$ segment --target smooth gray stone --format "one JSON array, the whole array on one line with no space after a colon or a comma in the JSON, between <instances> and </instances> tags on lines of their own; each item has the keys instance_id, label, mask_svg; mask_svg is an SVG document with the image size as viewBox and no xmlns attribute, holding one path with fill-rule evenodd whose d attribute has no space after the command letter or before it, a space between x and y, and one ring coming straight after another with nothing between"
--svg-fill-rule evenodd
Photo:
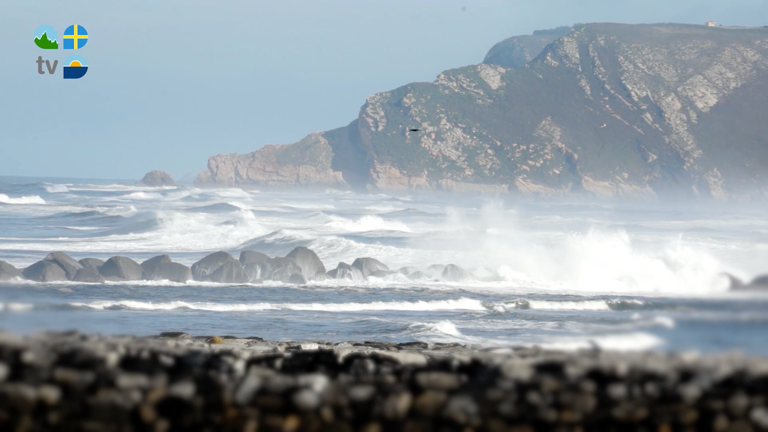
<instances>
[{"instance_id":1,"label":"smooth gray stone","mask_svg":"<svg viewBox=\"0 0 768 432\"><path fill-rule=\"evenodd\" d=\"M147 173L139 183L149 186L155 187L172 186L176 186L176 183L170 174L165 171L161 170L154 170Z\"/></svg>"},{"instance_id":2,"label":"smooth gray stone","mask_svg":"<svg viewBox=\"0 0 768 432\"><path fill-rule=\"evenodd\" d=\"M91 283L101 283L105 282L105 278L96 268L90 267L84 267L78 271L72 281Z\"/></svg>"},{"instance_id":3,"label":"smooth gray stone","mask_svg":"<svg viewBox=\"0 0 768 432\"><path fill-rule=\"evenodd\" d=\"M145 261L141 263L142 270L146 273L162 263L173 263L172 259L167 255L162 255L156 256Z\"/></svg>"},{"instance_id":4,"label":"smooth gray stone","mask_svg":"<svg viewBox=\"0 0 768 432\"><path fill-rule=\"evenodd\" d=\"M269 260L270 272L264 279L279 281L289 283L292 275L297 274L301 275L302 271L301 269L293 258L283 257L285 258L276 257Z\"/></svg>"},{"instance_id":5,"label":"smooth gray stone","mask_svg":"<svg viewBox=\"0 0 768 432\"><path fill-rule=\"evenodd\" d=\"M164 280L181 283L185 283L192 280L192 273L190 268L180 263L168 262L163 262L152 267L144 273L145 279L153 281Z\"/></svg>"},{"instance_id":6,"label":"smooth gray stone","mask_svg":"<svg viewBox=\"0 0 768 432\"><path fill-rule=\"evenodd\" d=\"M364 278L362 272L357 268L343 262L340 262L336 269L332 270L327 273L328 277L332 279L345 279L355 281L363 280Z\"/></svg>"},{"instance_id":7,"label":"smooth gray stone","mask_svg":"<svg viewBox=\"0 0 768 432\"><path fill-rule=\"evenodd\" d=\"M54 252L47 255L44 260L54 262L60 266L65 272L69 280L73 279L78 270L84 267L77 261L71 257L62 252Z\"/></svg>"},{"instance_id":8,"label":"smooth gray stone","mask_svg":"<svg viewBox=\"0 0 768 432\"><path fill-rule=\"evenodd\" d=\"M66 272L63 268L53 261L43 260L32 265L23 270L23 275L26 279L41 282L51 282L66 281L68 280Z\"/></svg>"},{"instance_id":9,"label":"smooth gray stone","mask_svg":"<svg viewBox=\"0 0 768 432\"><path fill-rule=\"evenodd\" d=\"M372 273L376 271L384 271L389 272L390 270L386 265L375 259L365 257L367 258L358 258L353 262L352 266L360 270L364 277L368 277Z\"/></svg>"},{"instance_id":10,"label":"smooth gray stone","mask_svg":"<svg viewBox=\"0 0 768 432\"><path fill-rule=\"evenodd\" d=\"M97 270L104 264L104 261L99 259L93 258L85 258L78 261L83 267L91 267Z\"/></svg>"},{"instance_id":11,"label":"smooth gray stone","mask_svg":"<svg viewBox=\"0 0 768 432\"><path fill-rule=\"evenodd\" d=\"M293 258L301 269L304 279L309 280L313 279L317 274L325 274L326 270L322 262L316 254L315 252L305 247L296 247L285 257L289 258Z\"/></svg>"},{"instance_id":12,"label":"smooth gray stone","mask_svg":"<svg viewBox=\"0 0 768 432\"><path fill-rule=\"evenodd\" d=\"M0 261L0 281L8 281L12 279L19 278L23 278L23 273L12 265L4 261Z\"/></svg>"},{"instance_id":13,"label":"smooth gray stone","mask_svg":"<svg viewBox=\"0 0 768 432\"><path fill-rule=\"evenodd\" d=\"M262 275L271 273L271 267L269 262L263 262L259 263L253 263L244 265L244 271L248 282L257 282L261 281L265 279Z\"/></svg>"},{"instance_id":14,"label":"smooth gray stone","mask_svg":"<svg viewBox=\"0 0 768 432\"><path fill-rule=\"evenodd\" d=\"M458 266L453 264L448 264L443 270L441 276L444 280L457 282L462 281L469 278L469 273L462 268Z\"/></svg>"},{"instance_id":15,"label":"smooth gray stone","mask_svg":"<svg viewBox=\"0 0 768 432\"><path fill-rule=\"evenodd\" d=\"M209 255L194 264L191 269L194 280L225 283L246 283L248 280L241 263L226 252L221 251Z\"/></svg>"},{"instance_id":16,"label":"smooth gray stone","mask_svg":"<svg viewBox=\"0 0 768 432\"><path fill-rule=\"evenodd\" d=\"M383 278L384 278L394 273L390 271L379 270L371 272L368 276L370 277Z\"/></svg>"},{"instance_id":17,"label":"smooth gray stone","mask_svg":"<svg viewBox=\"0 0 768 432\"><path fill-rule=\"evenodd\" d=\"M244 267L250 264L260 263L265 262L270 260L269 256L263 253L251 250L241 251L240 255L239 260Z\"/></svg>"},{"instance_id":18,"label":"smooth gray stone","mask_svg":"<svg viewBox=\"0 0 768 432\"><path fill-rule=\"evenodd\" d=\"M143 280L143 271L140 265L131 259L125 257L117 256L111 258L105 262L105 264L99 268L99 272L108 280L119 281L128 281Z\"/></svg>"}]
</instances>

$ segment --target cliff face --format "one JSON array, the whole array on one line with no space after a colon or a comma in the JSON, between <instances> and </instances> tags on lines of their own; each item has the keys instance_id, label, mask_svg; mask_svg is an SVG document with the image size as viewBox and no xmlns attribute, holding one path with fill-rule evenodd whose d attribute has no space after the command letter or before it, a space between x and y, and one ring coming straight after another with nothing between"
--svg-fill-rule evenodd
<instances>
[{"instance_id":1,"label":"cliff face","mask_svg":"<svg viewBox=\"0 0 768 432\"><path fill-rule=\"evenodd\" d=\"M248 155L214 156L209 161L209 169L199 175L198 184L352 187L373 190L437 190L554 195L585 193L606 196L650 197L667 194L716 197L768 197L768 40L768 29L728 29L686 25L641 25L592 24L575 27L565 35L539 35L553 39L534 59L521 66L511 59L520 56L520 40L510 39L495 46L482 64L445 71L432 83L415 83L369 97L356 120L344 128L313 134L292 146L269 146Z\"/></svg>"}]
</instances>

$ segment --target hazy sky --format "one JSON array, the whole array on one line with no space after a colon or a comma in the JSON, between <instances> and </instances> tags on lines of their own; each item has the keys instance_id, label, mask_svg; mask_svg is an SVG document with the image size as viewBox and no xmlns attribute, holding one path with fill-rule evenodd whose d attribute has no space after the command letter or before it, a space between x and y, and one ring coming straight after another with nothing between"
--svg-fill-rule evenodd
<instances>
[{"instance_id":1,"label":"hazy sky","mask_svg":"<svg viewBox=\"0 0 768 432\"><path fill-rule=\"evenodd\" d=\"M768 25L768 0L273 0L269 1L133 0L124 2L43 0L5 2L0 13L0 78L0 175L137 178L153 168L165 169L177 177L204 170L208 156L220 153L250 152L266 144L295 142L310 132L343 126L355 119L366 96L414 81L432 81L442 70L480 62L489 48L502 39L539 29L590 22L675 22L698 23L708 20L737 25ZM79 53L88 61L89 73L80 80L63 80L60 68L54 76L37 74L37 56L62 63L73 50L42 50L33 45L34 30L45 23L53 26L61 36L65 28L73 23L85 26L91 39Z\"/></svg>"}]
</instances>

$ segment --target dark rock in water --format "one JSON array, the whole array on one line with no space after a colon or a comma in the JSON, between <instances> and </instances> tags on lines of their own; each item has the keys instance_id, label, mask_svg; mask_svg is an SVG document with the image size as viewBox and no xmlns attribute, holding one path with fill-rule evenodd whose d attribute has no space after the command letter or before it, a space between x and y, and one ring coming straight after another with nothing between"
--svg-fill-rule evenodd
<instances>
[{"instance_id":1,"label":"dark rock in water","mask_svg":"<svg viewBox=\"0 0 768 432\"><path fill-rule=\"evenodd\" d=\"M173 262L169 255L160 255L149 259L141 263L142 270L146 273L147 271L151 270L158 265L162 263L171 263Z\"/></svg>"},{"instance_id":2,"label":"dark rock in water","mask_svg":"<svg viewBox=\"0 0 768 432\"><path fill-rule=\"evenodd\" d=\"M295 274L303 275L302 270L293 258L285 257L283 258L277 257L272 259L268 262L270 269L270 273L263 278L266 279L285 282L290 282L290 277Z\"/></svg>"},{"instance_id":3,"label":"dark rock in water","mask_svg":"<svg viewBox=\"0 0 768 432\"><path fill-rule=\"evenodd\" d=\"M302 285L307 283L307 280L300 274L293 274L289 277L288 282L292 284L300 284Z\"/></svg>"},{"instance_id":4,"label":"dark rock in water","mask_svg":"<svg viewBox=\"0 0 768 432\"><path fill-rule=\"evenodd\" d=\"M416 271L416 272L410 274L408 277L411 280L416 280L423 279L427 278L427 275L420 271Z\"/></svg>"},{"instance_id":5,"label":"dark rock in water","mask_svg":"<svg viewBox=\"0 0 768 432\"><path fill-rule=\"evenodd\" d=\"M78 261L83 267L89 267L93 268L97 270L104 264L104 261L99 259L93 258L85 258Z\"/></svg>"},{"instance_id":6,"label":"dark rock in water","mask_svg":"<svg viewBox=\"0 0 768 432\"><path fill-rule=\"evenodd\" d=\"M377 270L372 272L368 275L369 277L384 278L394 273L390 271L378 270Z\"/></svg>"},{"instance_id":7,"label":"dark rock in water","mask_svg":"<svg viewBox=\"0 0 768 432\"><path fill-rule=\"evenodd\" d=\"M12 279L19 278L23 278L23 275L21 271L17 269L12 265L4 261L0 261L0 281L8 281Z\"/></svg>"},{"instance_id":8,"label":"dark rock in water","mask_svg":"<svg viewBox=\"0 0 768 432\"><path fill-rule=\"evenodd\" d=\"M72 280L77 282L98 283L103 283L105 280L104 276L100 274L98 270L94 268L89 266L90 267L84 267L77 272L75 276Z\"/></svg>"},{"instance_id":9,"label":"dark rock in water","mask_svg":"<svg viewBox=\"0 0 768 432\"><path fill-rule=\"evenodd\" d=\"M241 251L240 255L239 260L243 266L250 264L261 263L270 260L269 256L263 253L251 250Z\"/></svg>"},{"instance_id":10,"label":"dark rock in water","mask_svg":"<svg viewBox=\"0 0 768 432\"><path fill-rule=\"evenodd\" d=\"M319 274L325 274L326 270L322 262L316 254L315 252L305 247L295 247L286 257L294 259L299 267L302 269L302 274L306 280L310 280Z\"/></svg>"},{"instance_id":11,"label":"dark rock in water","mask_svg":"<svg viewBox=\"0 0 768 432\"><path fill-rule=\"evenodd\" d=\"M441 264L433 264L428 267L425 273L430 277L436 277L441 275L445 268L445 266Z\"/></svg>"},{"instance_id":12,"label":"dark rock in water","mask_svg":"<svg viewBox=\"0 0 768 432\"><path fill-rule=\"evenodd\" d=\"M729 279L730 285L729 289L732 291L739 291L762 290L768 290L768 275L759 276L752 280L750 283L746 284L739 279L732 275L727 273L723 274Z\"/></svg>"},{"instance_id":13,"label":"dark rock in water","mask_svg":"<svg viewBox=\"0 0 768 432\"><path fill-rule=\"evenodd\" d=\"M84 267L80 263L69 256L62 252L54 252L47 255L44 260L53 262L59 265L64 270L66 274L68 279L73 279L78 270Z\"/></svg>"},{"instance_id":14,"label":"dark rock in water","mask_svg":"<svg viewBox=\"0 0 768 432\"><path fill-rule=\"evenodd\" d=\"M131 259L126 257L117 256L109 259L99 268L99 272L108 280L117 281L128 281L143 280L143 272L142 268L138 263Z\"/></svg>"},{"instance_id":15,"label":"dark rock in water","mask_svg":"<svg viewBox=\"0 0 768 432\"><path fill-rule=\"evenodd\" d=\"M469 277L469 273L462 268L458 266L453 264L449 264L444 268L441 276L443 280L456 282L465 280Z\"/></svg>"},{"instance_id":16,"label":"dark rock in water","mask_svg":"<svg viewBox=\"0 0 768 432\"><path fill-rule=\"evenodd\" d=\"M160 280L167 280L172 282L185 283L193 279L191 269L183 264L172 262L163 262L144 272L144 276L146 280L151 280L155 281Z\"/></svg>"},{"instance_id":17,"label":"dark rock in water","mask_svg":"<svg viewBox=\"0 0 768 432\"><path fill-rule=\"evenodd\" d=\"M390 270L386 265L375 259L371 258L358 258L353 262L352 266L360 270L364 277L368 277L372 273L376 271L384 271L389 272Z\"/></svg>"},{"instance_id":18,"label":"dark rock in water","mask_svg":"<svg viewBox=\"0 0 768 432\"><path fill-rule=\"evenodd\" d=\"M328 277L332 279L345 279L354 281L363 280L364 277L360 269L357 268L343 262L340 262L336 269L332 270L327 273Z\"/></svg>"},{"instance_id":19,"label":"dark rock in water","mask_svg":"<svg viewBox=\"0 0 768 432\"><path fill-rule=\"evenodd\" d=\"M401 267L397 272L403 275L408 276L418 271L417 267L407 266L405 267Z\"/></svg>"},{"instance_id":20,"label":"dark rock in water","mask_svg":"<svg viewBox=\"0 0 768 432\"><path fill-rule=\"evenodd\" d=\"M59 265L53 261L43 260L32 265L23 270L22 274L26 279L41 282L48 282L67 281L68 279L65 270Z\"/></svg>"},{"instance_id":21,"label":"dark rock in water","mask_svg":"<svg viewBox=\"0 0 768 432\"><path fill-rule=\"evenodd\" d=\"M224 283L244 283L248 282L245 272L241 263L226 252L221 251L209 255L194 264L191 269L194 280Z\"/></svg>"},{"instance_id":22,"label":"dark rock in water","mask_svg":"<svg viewBox=\"0 0 768 432\"><path fill-rule=\"evenodd\" d=\"M161 187L166 186L176 186L176 183L170 174L164 171L160 170L153 170L146 174L143 178L140 183L141 183L147 186Z\"/></svg>"}]
</instances>

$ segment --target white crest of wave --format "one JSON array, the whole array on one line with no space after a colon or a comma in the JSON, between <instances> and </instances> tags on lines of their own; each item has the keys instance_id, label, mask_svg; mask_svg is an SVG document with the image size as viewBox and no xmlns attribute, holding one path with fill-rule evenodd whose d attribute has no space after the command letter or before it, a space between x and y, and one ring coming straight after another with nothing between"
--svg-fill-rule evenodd
<instances>
[{"instance_id":1,"label":"white crest of wave","mask_svg":"<svg viewBox=\"0 0 768 432\"><path fill-rule=\"evenodd\" d=\"M33 309L34 305L32 304L8 302L10 303L0 303L0 312L4 311L17 312L25 312Z\"/></svg>"},{"instance_id":2,"label":"white crest of wave","mask_svg":"<svg viewBox=\"0 0 768 432\"><path fill-rule=\"evenodd\" d=\"M463 210L449 209L445 227L444 241L431 247L439 253L446 249L452 252L465 267L488 267L496 269L499 277L516 285L530 286L532 280L550 289L584 292L687 294L721 292L726 288L717 284L718 276L723 270L722 265L708 252L679 236L655 238L651 241L616 228L607 229L594 222L586 228L574 229L551 227L552 221L523 219L516 212L504 209L498 203L485 206L477 215ZM567 226L564 220L557 224Z\"/></svg>"},{"instance_id":3,"label":"white crest of wave","mask_svg":"<svg viewBox=\"0 0 768 432\"><path fill-rule=\"evenodd\" d=\"M338 216L330 216L330 221L325 224L325 226L335 231L353 233L357 232L380 231L392 231L411 232L410 228L402 222L385 220L378 216L372 215L366 215L354 220Z\"/></svg>"},{"instance_id":4,"label":"white crest of wave","mask_svg":"<svg viewBox=\"0 0 768 432\"><path fill-rule=\"evenodd\" d=\"M339 303L243 303L235 304L203 302L190 302L178 301L157 303L131 300L103 301L95 301L87 303L70 303L71 306L103 310L115 308L120 308L138 310L165 310L186 309L219 312L234 312L284 310L305 311L336 312L385 311L393 310L400 311L437 311L458 310L479 311L485 309L480 301L462 298L454 300L404 302Z\"/></svg>"},{"instance_id":5,"label":"white crest of wave","mask_svg":"<svg viewBox=\"0 0 768 432\"><path fill-rule=\"evenodd\" d=\"M411 324L409 328L423 334L431 334L440 336L445 335L455 337L459 337L463 336L454 323L448 320L444 320L434 323L423 323L419 322Z\"/></svg>"},{"instance_id":6,"label":"white crest of wave","mask_svg":"<svg viewBox=\"0 0 768 432\"><path fill-rule=\"evenodd\" d=\"M4 194L0 194L0 203L9 204L18 204L16 205L25 204L36 204L45 205L46 201L39 196L35 195L30 196L10 197Z\"/></svg>"},{"instance_id":7,"label":"white crest of wave","mask_svg":"<svg viewBox=\"0 0 768 432\"><path fill-rule=\"evenodd\" d=\"M162 195L160 193L152 192L132 192L134 193L127 194L118 198L120 199L124 199L145 200L157 200L162 198Z\"/></svg>"},{"instance_id":8,"label":"white crest of wave","mask_svg":"<svg viewBox=\"0 0 768 432\"><path fill-rule=\"evenodd\" d=\"M604 335L584 338L578 337L568 339L549 343L540 344L541 347L546 349L570 351L575 350L592 349L597 347L603 350L626 351L644 351L659 347L665 344L664 340L652 334L641 332L632 332L634 333Z\"/></svg>"},{"instance_id":9,"label":"white crest of wave","mask_svg":"<svg viewBox=\"0 0 768 432\"><path fill-rule=\"evenodd\" d=\"M531 309L540 310L573 310L596 311L604 311L611 310L607 302L603 300L568 301L553 301L531 300L527 301Z\"/></svg>"},{"instance_id":10,"label":"white crest of wave","mask_svg":"<svg viewBox=\"0 0 768 432\"><path fill-rule=\"evenodd\" d=\"M61 184L44 184L44 189L49 193L62 193L69 192L67 185Z\"/></svg>"}]
</instances>

